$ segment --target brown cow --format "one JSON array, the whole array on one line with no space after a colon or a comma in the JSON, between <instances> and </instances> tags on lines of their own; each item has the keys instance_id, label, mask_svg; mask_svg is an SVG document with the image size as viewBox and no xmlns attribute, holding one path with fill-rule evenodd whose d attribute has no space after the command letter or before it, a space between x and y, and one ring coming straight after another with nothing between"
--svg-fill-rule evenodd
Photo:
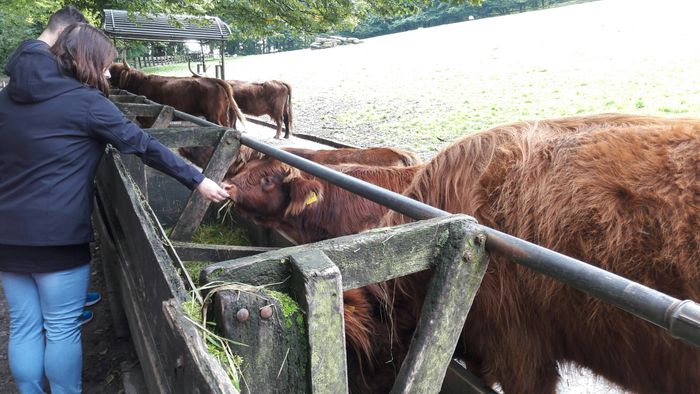
<instances>
[{"instance_id":1,"label":"brown cow","mask_svg":"<svg viewBox=\"0 0 700 394\"><path fill-rule=\"evenodd\" d=\"M110 66L111 82L113 86L123 89L135 94L142 95L153 101L170 106L178 110L197 116L203 116L208 120L226 127L236 127L236 122L238 118L245 129L245 121L234 98L230 85L223 81L215 78L169 77L154 75L149 75L123 64L114 63Z\"/></svg>"},{"instance_id":2,"label":"brown cow","mask_svg":"<svg viewBox=\"0 0 700 394\"><path fill-rule=\"evenodd\" d=\"M254 116L269 115L276 124L277 128L275 138L279 139L281 132L283 121L285 126L285 138L289 138L292 126L292 111L291 98L292 93L291 86L287 83L282 81L274 80L262 82L249 82L237 80L227 80L233 89L233 95L241 111Z\"/></svg>"},{"instance_id":3,"label":"brown cow","mask_svg":"<svg viewBox=\"0 0 700 394\"><path fill-rule=\"evenodd\" d=\"M283 147L282 150L318 163L339 165L340 164L359 164L375 166L413 166L421 163L420 157L410 152L393 148L383 147L361 148L348 148L317 150L289 147ZM190 146L178 148L179 154L201 168L204 168L212 156L214 148L210 146ZM234 160L224 178L232 178L248 161L266 157L265 155L249 147L242 145L238 155Z\"/></svg>"},{"instance_id":4,"label":"brown cow","mask_svg":"<svg viewBox=\"0 0 700 394\"><path fill-rule=\"evenodd\" d=\"M307 243L359 232L366 229L376 227L381 216L387 212L387 208L301 171L277 160L267 158L249 161L239 173L232 178L225 179L224 184L237 211L246 217L264 226L280 230L299 243ZM328 166L346 174L386 188L393 191L401 192L409 185L415 174L422 166L402 167L378 167L350 165Z\"/></svg>"},{"instance_id":5,"label":"brown cow","mask_svg":"<svg viewBox=\"0 0 700 394\"><path fill-rule=\"evenodd\" d=\"M505 125L467 136L441 152L420 171L405 195L450 212L470 214L488 226L582 260L678 298L700 300L700 171L700 120L604 115ZM467 319L456 354L489 385L499 383L506 393L554 393L559 376L558 364L571 362L583 366L628 390L641 393L690 393L700 388L700 351L678 340L657 327L550 278L494 255ZM380 359L370 368L362 367L373 392L389 391L393 379L385 379L402 362L414 326L425 294L426 272L380 285L387 295L375 290L380 299L393 300L392 325L401 328L385 338L367 334L361 344L348 343L349 349L371 349L363 356L369 360L377 359L375 351L393 347L390 366ZM394 225L410 221L398 213L388 213L381 224ZM367 319L357 318L345 324L360 324ZM353 332L363 332L363 327L351 327Z\"/></svg>"}]
</instances>

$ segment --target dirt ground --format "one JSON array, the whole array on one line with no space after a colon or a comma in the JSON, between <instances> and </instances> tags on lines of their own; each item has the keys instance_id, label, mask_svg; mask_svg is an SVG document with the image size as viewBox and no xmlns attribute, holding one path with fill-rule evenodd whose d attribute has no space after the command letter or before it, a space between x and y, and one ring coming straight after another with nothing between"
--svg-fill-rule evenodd
<instances>
[{"instance_id":1,"label":"dirt ground","mask_svg":"<svg viewBox=\"0 0 700 394\"><path fill-rule=\"evenodd\" d=\"M83 326L82 332L83 354L83 392L87 394L116 394L125 392L122 385L122 362L126 367L139 368L138 360L129 338L118 338L114 329L98 246L93 243L93 259L91 264L90 291L99 291L104 299L87 309L95 313L92 321ZM7 343L9 336L9 326L5 298L0 295L0 394L14 394L18 392L10 373L7 357Z\"/></svg>"}]
</instances>

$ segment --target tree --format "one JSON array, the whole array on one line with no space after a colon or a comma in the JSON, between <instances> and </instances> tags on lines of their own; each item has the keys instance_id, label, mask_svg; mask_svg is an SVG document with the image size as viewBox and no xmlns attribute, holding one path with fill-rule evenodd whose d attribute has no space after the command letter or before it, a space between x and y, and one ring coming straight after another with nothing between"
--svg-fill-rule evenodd
<instances>
[{"instance_id":1,"label":"tree","mask_svg":"<svg viewBox=\"0 0 700 394\"><path fill-rule=\"evenodd\" d=\"M371 16L380 17L386 17L404 15L416 13L432 3L432 0L309 0L305 1L295 0L228 0L224 1L216 1L212 12L239 30L244 38L263 37L287 30L296 35L314 34L333 30L337 31L348 30L355 27L359 21ZM482 0L449 0L445 3L458 4L481 4Z\"/></svg>"},{"instance_id":2,"label":"tree","mask_svg":"<svg viewBox=\"0 0 700 394\"><path fill-rule=\"evenodd\" d=\"M288 32L293 38L322 32L347 30L355 27L359 21L369 16L384 17L414 14L433 3L433 0L112 0L74 0L70 1L58 0L0 0L0 30L3 37L0 41L0 66L4 65L9 54L21 40L34 36L39 33L51 14L65 5L70 4L80 9L94 25L101 26L103 21L102 9L124 9L132 13L153 14L185 14L197 16L208 15L216 15L233 27L236 32L235 39L242 41L248 39L259 40ZM450 4L481 4L482 0L446 0Z\"/></svg>"}]
</instances>

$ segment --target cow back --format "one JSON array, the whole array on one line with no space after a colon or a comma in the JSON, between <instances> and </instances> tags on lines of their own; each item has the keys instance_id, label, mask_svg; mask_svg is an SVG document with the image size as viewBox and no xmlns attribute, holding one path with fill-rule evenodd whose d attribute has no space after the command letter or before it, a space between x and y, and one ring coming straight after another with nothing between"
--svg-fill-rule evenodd
<instances>
[{"instance_id":1,"label":"cow back","mask_svg":"<svg viewBox=\"0 0 700 394\"><path fill-rule=\"evenodd\" d=\"M682 299L700 300L700 233L692 229L700 222L700 184L699 179L700 121L688 119L669 119L609 114L506 125L470 135L449 146L428 163L405 195L447 211L473 215L483 224L587 262ZM700 352L666 334L663 330L529 269L494 256L465 325L459 355L490 384L499 382L506 392L553 392L558 378L557 363L573 361L628 389L640 392L689 392L700 383ZM412 294L422 300L424 277L411 277L397 281L400 286L416 289ZM407 218L391 213L382 223L391 225L407 222Z\"/></svg>"}]
</instances>

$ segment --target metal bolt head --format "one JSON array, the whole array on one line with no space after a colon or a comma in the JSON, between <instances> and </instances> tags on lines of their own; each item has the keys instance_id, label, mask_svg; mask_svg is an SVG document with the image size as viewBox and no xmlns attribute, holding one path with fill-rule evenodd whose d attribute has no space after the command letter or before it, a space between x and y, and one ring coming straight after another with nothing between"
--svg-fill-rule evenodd
<instances>
[{"instance_id":1,"label":"metal bolt head","mask_svg":"<svg viewBox=\"0 0 700 394\"><path fill-rule=\"evenodd\" d=\"M236 314L236 318L239 322L243 322L247 321L249 317L249 313L248 309L244 308L240 308Z\"/></svg>"},{"instance_id":2,"label":"metal bolt head","mask_svg":"<svg viewBox=\"0 0 700 394\"><path fill-rule=\"evenodd\" d=\"M269 305L262 307L260 310L260 314L261 318L265 319L269 319L272 315L273 314L273 310L271 305Z\"/></svg>"},{"instance_id":3,"label":"metal bolt head","mask_svg":"<svg viewBox=\"0 0 700 394\"><path fill-rule=\"evenodd\" d=\"M483 233L479 233L474 240L476 245L481 245L485 244L486 240L486 235Z\"/></svg>"}]
</instances>

